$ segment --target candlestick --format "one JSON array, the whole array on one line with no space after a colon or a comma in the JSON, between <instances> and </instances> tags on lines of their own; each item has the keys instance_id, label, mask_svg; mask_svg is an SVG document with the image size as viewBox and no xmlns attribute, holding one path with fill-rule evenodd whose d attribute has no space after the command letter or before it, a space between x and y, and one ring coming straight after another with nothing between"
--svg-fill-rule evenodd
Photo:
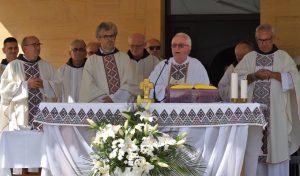
<instances>
[{"instance_id":1,"label":"candlestick","mask_svg":"<svg viewBox=\"0 0 300 176\"><path fill-rule=\"evenodd\" d=\"M238 74L236 73L231 73L231 99L237 99L238 97Z\"/></svg>"},{"instance_id":2,"label":"candlestick","mask_svg":"<svg viewBox=\"0 0 300 176\"><path fill-rule=\"evenodd\" d=\"M243 79L245 80L241 80L241 98L243 99L247 99L247 90L248 84L247 80Z\"/></svg>"}]
</instances>

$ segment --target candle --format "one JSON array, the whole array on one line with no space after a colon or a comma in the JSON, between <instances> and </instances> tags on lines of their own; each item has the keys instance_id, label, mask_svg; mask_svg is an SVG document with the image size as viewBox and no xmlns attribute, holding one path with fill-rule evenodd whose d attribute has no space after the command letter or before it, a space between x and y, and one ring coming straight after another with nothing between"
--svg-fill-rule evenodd
<instances>
[{"instance_id":1,"label":"candle","mask_svg":"<svg viewBox=\"0 0 300 176\"><path fill-rule=\"evenodd\" d=\"M231 99L237 99L238 97L238 74L236 73L231 73Z\"/></svg>"},{"instance_id":2,"label":"candle","mask_svg":"<svg viewBox=\"0 0 300 176\"><path fill-rule=\"evenodd\" d=\"M243 99L247 99L247 87L248 85L247 80L243 79L242 81L241 79L241 98Z\"/></svg>"}]
</instances>

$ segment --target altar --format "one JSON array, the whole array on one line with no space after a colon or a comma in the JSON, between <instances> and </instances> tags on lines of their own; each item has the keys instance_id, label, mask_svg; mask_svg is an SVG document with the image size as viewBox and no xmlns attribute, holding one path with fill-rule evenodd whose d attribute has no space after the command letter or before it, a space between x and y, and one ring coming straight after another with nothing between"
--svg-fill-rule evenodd
<instances>
[{"instance_id":1,"label":"altar","mask_svg":"<svg viewBox=\"0 0 300 176\"><path fill-rule=\"evenodd\" d=\"M160 104L152 103L149 110L156 116L156 120L160 128L166 132L169 130L188 133L187 142L195 147L201 154L206 169L204 175L211 176L240 176L243 164L250 169L256 169L255 164L258 156L261 143L260 135L266 123L263 113L265 107L256 103L244 103L240 104L236 103L170 103ZM101 122L117 124L124 121L121 112L132 106L132 104L120 103L109 104L93 103L41 103L39 107L40 111L35 121L42 123L44 127L42 154L45 159L41 164L44 170L51 171L52 175L86 175L91 168L88 164L89 154L93 151L89 144L94 134L88 130L87 119L91 119L97 122ZM245 154L248 159L244 162ZM257 147L248 148L249 145Z\"/></svg>"}]
</instances>

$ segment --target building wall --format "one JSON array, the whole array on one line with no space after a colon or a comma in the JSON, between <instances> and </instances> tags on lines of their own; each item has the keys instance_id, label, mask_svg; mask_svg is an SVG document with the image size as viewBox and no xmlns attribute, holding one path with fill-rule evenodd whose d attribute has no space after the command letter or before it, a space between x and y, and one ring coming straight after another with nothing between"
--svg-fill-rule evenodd
<instances>
[{"instance_id":1,"label":"building wall","mask_svg":"<svg viewBox=\"0 0 300 176\"><path fill-rule=\"evenodd\" d=\"M161 0L71 0L2 0L0 8L0 45L2 48L2 41L10 35L16 37L20 43L23 37L29 35L35 35L41 40L42 46L41 56L57 67L65 63L68 57L68 46L71 41L76 38L84 39L86 42L95 41L95 30L97 25L102 21L112 21L117 24L119 31L116 44L119 49L123 51L127 51L127 39L128 35L134 32L140 32L145 34L149 38L153 37L157 38L161 38ZM5 55L0 55L2 59Z\"/></svg>"},{"instance_id":2,"label":"building wall","mask_svg":"<svg viewBox=\"0 0 300 176\"><path fill-rule=\"evenodd\" d=\"M279 48L286 50L292 57L300 56L300 9L299 11L300 4L300 0L289 0L285 1L279 0L261 0L260 3L261 8L260 12L261 16L261 23L268 23L274 26L277 35L275 41Z\"/></svg>"}]
</instances>

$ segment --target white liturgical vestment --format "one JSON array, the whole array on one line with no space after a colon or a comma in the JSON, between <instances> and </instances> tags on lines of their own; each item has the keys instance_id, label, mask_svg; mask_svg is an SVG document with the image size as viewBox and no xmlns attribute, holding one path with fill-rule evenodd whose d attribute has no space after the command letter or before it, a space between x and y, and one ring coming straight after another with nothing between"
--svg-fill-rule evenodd
<instances>
[{"instance_id":1,"label":"white liturgical vestment","mask_svg":"<svg viewBox=\"0 0 300 176\"><path fill-rule=\"evenodd\" d=\"M28 61L22 54L17 59L9 63L2 75L0 85L1 103L4 107L4 113L8 116L10 120L9 125L9 130L18 130L22 126L32 125L33 119L37 112L39 103L42 101L57 101L60 97L60 92L61 88L56 69L54 67L44 60L39 58L33 62ZM38 77L43 80L43 88L37 89L30 89L28 86L27 80L33 76Z\"/></svg>"},{"instance_id":2,"label":"white liturgical vestment","mask_svg":"<svg viewBox=\"0 0 300 176\"><path fill-rule=\"evenodd\" d=\"M184 63L180 64L176 63L175 59L173 57L168 60L169 61L164 60L159 63L155 68L153 72L150 74L149 78L150 80L154 85L157 99L160 101L164 99L165 97L165 93L166 89L169 85L178 84L190 84L194 85L199 83L204 84L208 84L210 83L208 75L206 70L199 60L192 58L188 56L186 61ZM151 97L153 97L153 92L155 91L151 91Z\"/></svg>"},{"instance_id":3,"label":"white liturgical vestment","mask_svg":"<svg viewBox=\"0 0 300 176\"><path fill-rule=\"evenodd\" d=\"M127 53L129 55L133 69L133 78L132 78L135 85L134 87L134 91L136 95L138 94L142 94L142 92L139 87L139 85L143 80L148 78L150 75L150 74L154 69L156 65L160 62L158 58L148 53L147 50L144 50L144 54L141 59L137 60L134 59L132 54L129 50Z\"/></svg>"},{"instance_id":4,"label":"white liturgical vestment","mask_svg":"<svg viewBox=\"0 0 300 176\"><path fill-rule=\"evenodd\" d=\"M249 101L252 101L266 104L270 108L266 118L269 123L265 132L263 140L264 144L262 148L263 152L267 154L267 158L266 162L271 163L279 163L288 160L291 153L298 149L300 142L300 123L299 119L300 105L300 77L295 64L291 57L284 51L275 49L272 53L264 54L255 51L248 53L240 63L236 66L235 70L241 78L245 78L248 74L252 74L260 69L267 69L272 71L281 73L281 82L275 79L263 80L258 80L248 85L248 95ZM293 86L289 86L286 82L288 76L292 81Z\"/></svg>"},{"instance_id":5,"label":"white liturgical vestment","mask_svg":"<svg viewBox=\"0 0 300 176\"><path fill-rule=\"evenodd\" d=\"M8 130L9 118L9 117L5 115L3 109L1 105L0 106L0 136L2 132L2 131L7 130ZM5 69L8 64L8 63L7 59L2 59L0 66L0 78Z\"/></svg>"},{"instance_id":6,"label":"white liturgical vestment","mask_svg":"<svg viewBox=\"0 0 300 176\"><path fill-rule=\"evenodd\" d=\"M102 99L103 97L108 96L115 102L127 102L132 101L132 76L132 69L128 55L115 49L112 53L107 54L103 54L100 50L95 54L89 57L86 62L83 71L79 98L79 102L103 102Z\"/></svg>"},{"instance_id":7,"label":"white liturgical vestment","mask_svg":"<svg viewBox=\"0 0 300 176\"><path fill-rule=\"evenodd\" d=\"M62 98L62 102L64 102L73 103L78 102L81 83L83 70L85 60L82 66L78 67L74 66L71 59L70 58L66 65L64 65L60 67L58 71L60 76L60 78L62 81L62 94L61 92Z\"/></svg>"}]
</instances>

